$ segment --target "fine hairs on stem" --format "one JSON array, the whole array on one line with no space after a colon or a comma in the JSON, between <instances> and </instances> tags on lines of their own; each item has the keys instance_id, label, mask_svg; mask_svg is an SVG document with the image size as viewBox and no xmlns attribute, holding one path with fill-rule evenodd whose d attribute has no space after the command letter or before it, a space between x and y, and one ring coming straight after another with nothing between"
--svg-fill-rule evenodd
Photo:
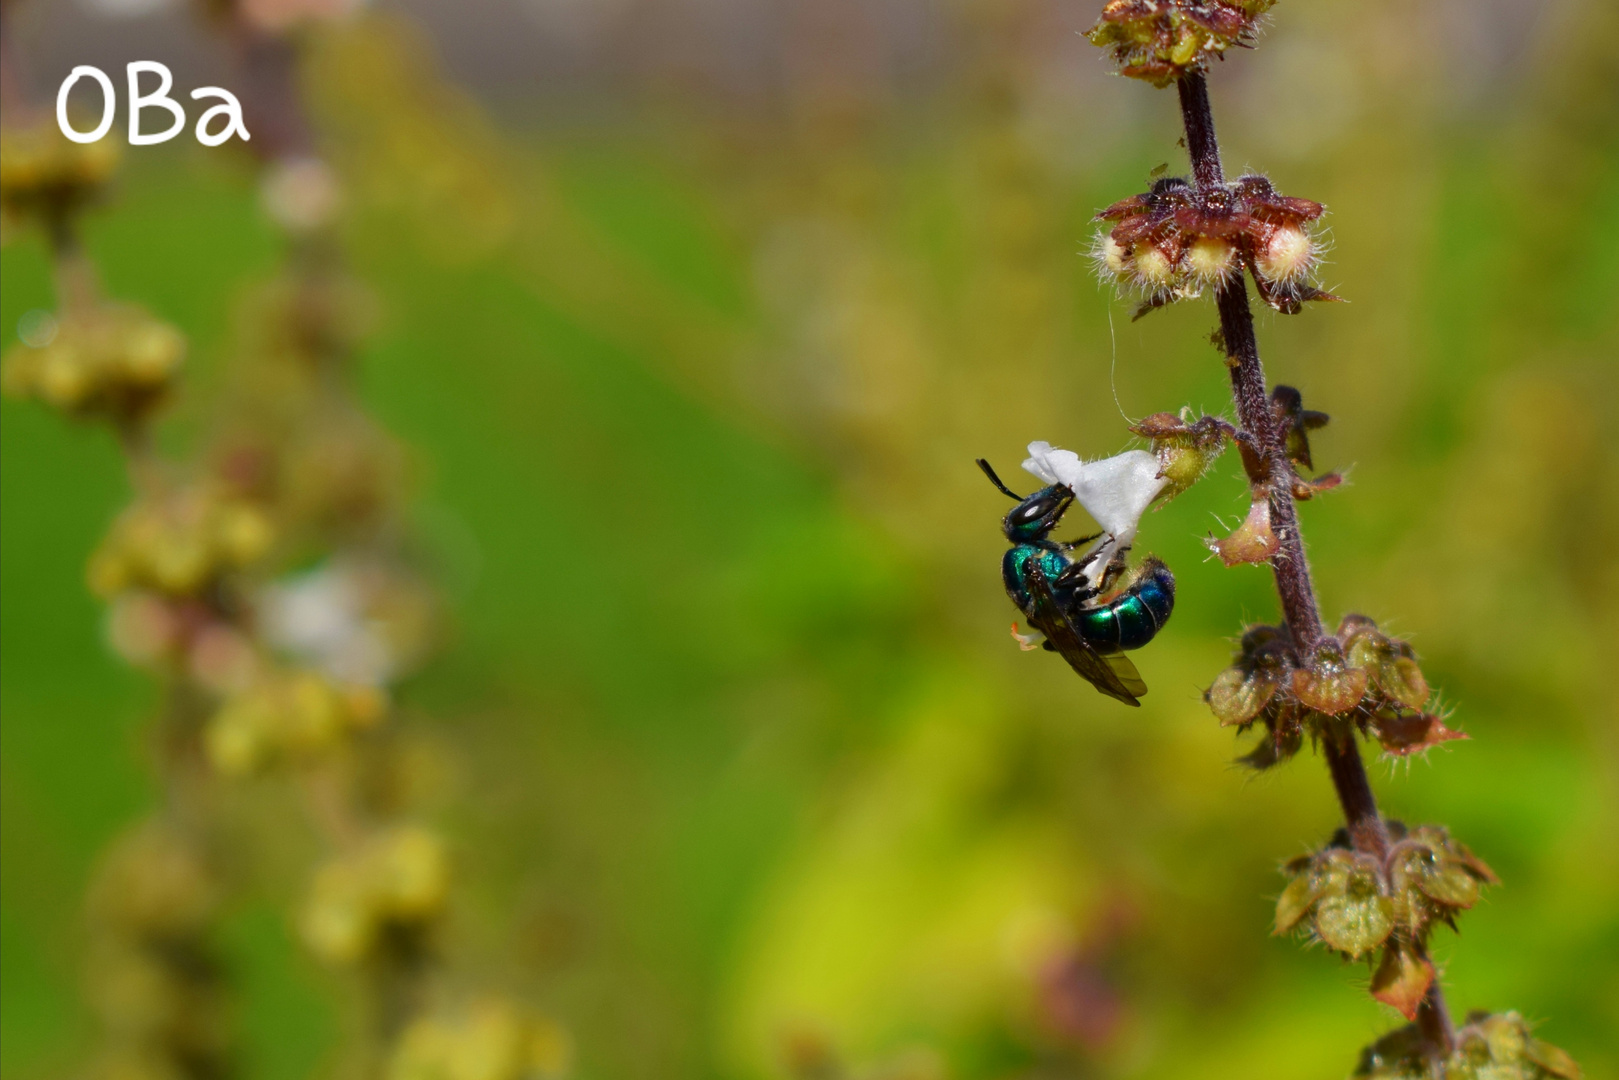
<instances>
[{"instance_id":1,"label":"fine hairs on stem","mask_svg":"<svg viewBox=\"0 0 1619 1080\"><path fill-rule=\"evenodd\" d=\"M1179 468L1195 479L1227 442L1238 445L1251 493L1250 514L1231 536L1208 543L1226 565L1266 564L1274 575L1281 625L1248 627L1232 665L1218 676L1204 698L1221 723L1245 731L1263 724L1261 743L1242 763L1258 770L1277 766L1310 740L1324 756L1346 824L1325 846L1286 865L1290 881L1276 904L1276 933L1303 932L1336 953L1373 964L1370 993L1412 1022L1364 1049L1355 1076L1391 1080L1507 1075L1574 1080L1580 1070L1564 1052L1533 1037L1518 1013L1471 1013L1459 1029L1450 1015L1428 942L1436 925L1451 925L1496 878L1487 865L1440 825L1407 826L1381 816L1360 751L1363 736L1397 759L1462 736L1426 707L1432 692L1408 643L1386 635L1365 615L1348 615L1330 632L1320 612L1296 505L1338 486L1337 474L1314 476L1308 434L1329 419L1306 408L1297 389L1267 386L1250 305L1249 278L1263 302L1283 314L1298 314L1310 303L1336 300L1313 283L1320 248L1312 230L1325 209L1320 203L1280 195L1263 176L1225 177L1209 93L1207 68L1229 50L1255 46L1257 25L1275 0L1109 0L1089 39L1110 52L1122 74L1177 91L1192 177L1161 177L1148 192L1118 202L1097 216L1112 227L1097 242L1102 273L1143 299L1136 316L1211 291L1220 324L1214 339L1227 364L1238 423L1159 412L1131 428L1151 440L1166 475Z\"/></svg>"}]
</instances>

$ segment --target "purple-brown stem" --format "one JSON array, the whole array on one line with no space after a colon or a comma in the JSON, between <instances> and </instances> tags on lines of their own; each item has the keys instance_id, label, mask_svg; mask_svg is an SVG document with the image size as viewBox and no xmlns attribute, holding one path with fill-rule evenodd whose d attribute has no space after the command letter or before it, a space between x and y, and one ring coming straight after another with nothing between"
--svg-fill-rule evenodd
<instances>
[{"instance_id":1,"label":"purple-brown stem","mask_svg":"<svg viewBox=\"0 0 1619 1080\"><path fill-rule=\"evenodd\" d=\"M1270 561L1283 614L1301 661L1311 663L1325 632L1305 550L1292 488L1293 468L1287 453L1284 431L1272 410L1257 342L1245 276L1235 275L1221 282L1214 293L1238 417L1263 461L1264 483L1268 489L1273 529L1281 545ZM1385 859L1389 848L1389 835L1376 804L1364 763L1352 730L1340 737L1323 739L1323 751L1354 847ZM1205 74L1197 70L1183 76L1177 83L1188 151L1197 188L1205 191L1225 184ZM1436 977L1418 1011L1417 1023L1432 1047L1444 1057L1454 1048L1454 1030L1439 981Z\"/></svg>"}]
</instances>

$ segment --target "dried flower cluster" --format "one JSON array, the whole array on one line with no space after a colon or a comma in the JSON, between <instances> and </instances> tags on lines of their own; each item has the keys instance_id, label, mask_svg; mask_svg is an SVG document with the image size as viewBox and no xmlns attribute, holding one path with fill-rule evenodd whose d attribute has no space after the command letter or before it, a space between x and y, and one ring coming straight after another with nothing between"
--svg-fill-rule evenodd
<instances>
[{"instance_id":1,"label":"dried flower cluster","mask_svg":"<svg viewBox=\"0 0 1619 1080\"><path fill-rule=\"evenodd\" d=\"M1268 768L1296 754L1308 733L1312 740L1344 741L1357 732L1374 739L1392 756L1407 756L1465 735L1447 728L1438 714L1422 711L1432 693L1408 643L1381 634L1373 622L1360 615L1345 618L1336 635L1319 640L1308 663L1301 659L1286 627L1258 624L1245 631L1232 665L1218 675L1203 697L1222 724L1243 731L1262 722L1267 735L1242 762L1256 769Z\"/></svg>"},{"instance_id":2,"label":"dried flower cluster","mask_svg":"<svg viewBox=\"0 0 1619 1080\"><path fill-rule=\"evenodd\" d=\"M1246 176L1215 189L1200 189L1183 177L1157 179L1150 191L1120 201L1100 212L1097 219L1117 223L1097 240L1097 262L1105 276L1144 295L1138 315L1180 299L1191 298L1244 272L1251 273L1262 298L1272 307L1287 314L1299 313L1304 302L1336 299L1312 284L1319 262L1321 244L1311 227L1325 212L1321 203L1279 195L1264 176Z\"/></svg>"},{"instance_id":3,"label":"dried flower cluster","mask_svg":"<svg viewBox=\"0 0 1619 1080\"><path fill-rule=\"evenodd\" d=\"M1111 50L1122 74L1165 87L1187 73L1203 69L1210 58L1222 55L1227 49L1252 45L1259 19L1276 0L1110 0L1095 27L1087 34L1092 43Z\"/></svg>"},{"instance_id":4,"label":"dried flower cluster","mask_svg":"<svg viewBox=\"0 0 1619 1080\"><path fill-rule=\"evenodd\" d=\"M1515 1012L1496 1014L1473 1012L1455 1035L1455 1048L1445 1060L1436 1062L1429 1056L1422 1032L1415 1025L1398 1029L1367 1047L1353 1076L1356 1080L1427 1080L1440 1075L1446 1080L1579 1080L1581 1073L1576 1063L1563 1050L1534 1038L1527 1023Z\"/></svg>"},{"instance_id":5,"label":"dried flower cluster","mask_svg":"<svg viewBox=\"0 0 1619 1080\"><path fill-rule=\"evenodd\" d=\"M1436 973L1426 954L1427 939L1435 922L1455 927L1454 916L1477 903L1482 885L1499 883L1493 872L1441 826L1422 826L1408 832L1401 823L1389 821L1391 845L1383 857L1355 850L1346 831L1342 829L1322 851L1293 860L1285 868L1293 878L1278 900L1275 919L1277 934L1305 928L1313 939L1353 960L1384 950L1372 978L1372 995L1413 1018Z\"/></svg>"}]
</instances>

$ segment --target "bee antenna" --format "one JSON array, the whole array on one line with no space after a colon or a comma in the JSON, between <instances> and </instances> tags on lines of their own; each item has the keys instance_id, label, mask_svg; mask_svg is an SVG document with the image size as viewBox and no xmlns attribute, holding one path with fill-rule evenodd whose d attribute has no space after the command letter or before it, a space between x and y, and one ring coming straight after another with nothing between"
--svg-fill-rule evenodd
<instances>
[{"instance_id":1,"label":"bee antenna","mask_svg":"<svg viewBox=\"0 0 1619 1080\"><path fill-rule=\"evenodd\" d=\"M996 487L1000 491L1015 501L1022 502L1025 497L1017 494L1008 488L1001 480L986 459L978 458L976 463Z\"/></svg>"}]
</instances>

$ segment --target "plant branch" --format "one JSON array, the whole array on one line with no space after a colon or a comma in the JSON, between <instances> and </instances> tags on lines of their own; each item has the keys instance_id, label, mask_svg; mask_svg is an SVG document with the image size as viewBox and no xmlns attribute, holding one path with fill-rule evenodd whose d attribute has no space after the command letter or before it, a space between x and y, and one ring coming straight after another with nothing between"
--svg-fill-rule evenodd
<instances>
[{"instance_id":1,"label":"plant branch","mask_svg":"<svg viewBox=\"0 0 1619 1080\"><path fill-rule=\"evenodd\" d=\"M1257 341L1245 275L1235 274L1220 282L1215 293L1222 338L1239 420L1252 439L1262 464L1262 475L1249 477L1268 491L1273 528L1281 546L1270 562L1285 620L1301 662L1310 663L1326 635L1300 529L1292 485L1294 474L1285 443L1285 434L1272 409ZM1386 859L1390 837L1379 812L1353 730L1346 730L1341 737L1324 740L1323 751L1354 847ZM1198 189L1204 192L1223 186L1224 176L1205 74L1195 70L1177 81L1187 149ZM1454 1047L1454 1031L1439 982L1435 977L1418 1012L1417 1023L1434 1050L1447 1057Z\"/></svg>"}]
</instances>

